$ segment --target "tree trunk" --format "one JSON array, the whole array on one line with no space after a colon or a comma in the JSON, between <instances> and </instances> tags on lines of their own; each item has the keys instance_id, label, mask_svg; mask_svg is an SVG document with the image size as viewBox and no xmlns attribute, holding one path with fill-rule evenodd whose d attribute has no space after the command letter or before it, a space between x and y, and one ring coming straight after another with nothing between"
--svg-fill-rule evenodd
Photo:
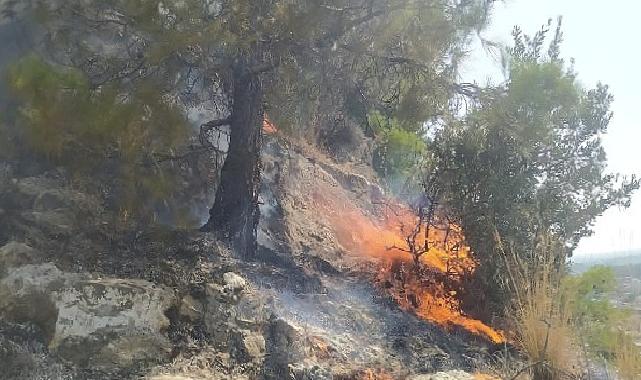
<instances>
[{"instance_id":1,"label":"tree trunk","mask_svg":"<svg viewBox=\"0 0 641 380\"><path fill-rule=\"evenodd\" d=\"M201 229L210 232L216 231L229 241L238 254L248 258L254 257L257 247L256 234L259 218L258 197L261 165L260 154L263 114L262 102L263 98L262 88L258 75L250 73L246 65L239 65L234 69L233 78L233 101L230 122L230 142L227 157L222 168L220 185L217 190L214 204L210 211L210 217L207 223Z\"/></svg>"}]
</instances>

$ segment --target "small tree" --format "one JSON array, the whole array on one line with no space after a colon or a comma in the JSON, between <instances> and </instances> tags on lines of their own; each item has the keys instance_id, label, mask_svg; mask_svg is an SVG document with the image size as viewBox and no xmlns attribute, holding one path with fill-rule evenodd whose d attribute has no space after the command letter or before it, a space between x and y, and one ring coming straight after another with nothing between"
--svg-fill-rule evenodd
<instances>
[{"instance_id":1,"label":"small tree","mask_svg":"<svg viewBox=\"0 0 641 380\"><path fill-rule=\"evenodd\" d=\"M108 184L112 206L118 209L125 215L148 217L154 214L155 206L171 198L177 179L177 171L160 163L157 155L186 146L189 133L187 121L176 105L167 102L162 91L152 82L141 83L133 89L119 86L115 83L102 86L99 91L93 89L86 75L81 70L57 67L47 63L36 56L31 55L20 60L9 68L7 74L8 91L17 105L13 115L5 121L13 123L14 128L5 128L1 137L12 144L12 151L26 161L35 159L45 163L49 167L64 167L73 178L91 177ZM93 190L101 187L92 183Z\"/></svg>"},{"instance_id":2,"label":"small tree","mask_svg":"<svg viewBox=\"0 0 641 380\"><path fill-rule=\"evenodd\" d=\"M595 89L585 90L578 83L573 68L566 69L558 53L562 35L559 26L546 52L543 48L548 27L529 38L516 28L514 32L514 46L506 50L506 71L508 75L505 84L481 90L473 109L460 121L455 120L438 132L428 148L432 161L442 169L438 181L442 189L442 200L452 211L452 215L462 225L466 237L480 263L475 287L484 290L476 296L484 298L484 302L474 299L473 305L487 305L490 310L500 310L510 295L505 286L506 268L497 249L495 232L515 246L522 262L533 265L537 263L535 239L545 230L559 243L555 263L560 268L583 236L590 234L590 227L594 219L613 204L628 205L631 193L640 185L635 178L627 180L605 171L607 160L600 139L606 132L611 117L610 106L612 99L607 86L599 84Z\"/></svg>"}]
</instances>

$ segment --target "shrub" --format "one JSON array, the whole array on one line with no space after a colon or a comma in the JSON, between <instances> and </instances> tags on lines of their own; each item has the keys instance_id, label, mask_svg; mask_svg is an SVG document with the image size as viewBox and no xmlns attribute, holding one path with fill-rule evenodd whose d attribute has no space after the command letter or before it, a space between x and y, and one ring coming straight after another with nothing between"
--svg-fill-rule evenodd
<instances>
[{"instance_id":1,"label":"shrub","mask_svg":"<svg viewBox=\"0 0 641 380\"><path fill-rule=\"evenodd\" d=\"M18 109L12 120L7 120L2 134L19 146L14 150L15 154L30 157L47 166L64 168L73 178L80 179L85 178L97 188L108 187L115 202L114 206L122 211L123 215L149 215L157 203L166 202L175 186L176 174L170 167L161 165L156 156L168 154L187 141L189 126L179 107L168 101L168 96L150 80L139 83L133 89L117 83L94 87L82 72L51 65L36 56L27 56L9 68L7 74L7 83L11 99L17 103Z\"/></svg>"},{"instance_id":2,"label":"shrub","mask_svg":"<svg viewBox=\"0 0 641 380\"><path fill-rule=\"evenodd\" d=\"M558 378L555 374L558 370L564 368L571 360L570 353L571 329L563 320L560 314L552 304L554 302L549 295L549 290L542 287L529 294L526 303L518 312L519 343L533 363L538 363L537 367L532 369L536 379L553 379Z\"/></svg>"},{"instance_id":3,"label":"shrub","mask_svg":"<svg viewBox=\"0 0 641 380\"><path fill-rule=\"evenodd\" d=\"M531 372L534 380L552 380L564 378L565 374L573 370L571 364L576 361L573 347L575 345L572 327L568 318L568 306L560 301L557 288L554 284L551 266L544 266L543 271L534 275L531 281L522 281L522 299L516 309L516 322L519 345L532 363Z\"/></svg>"},{"instance_id":4,"label":"shrub","mask_svg":"<svg viewBox=\"0 0 641 380\"><path fill-rule=\"evenodd\" d=\"M609 296L616 286L615 276L611 268L603 266L596 266L579 275L564 275L549 258L554 256L547 253L548 244L539 244L538 256L542 260L534 270L525 270L514 260L510 261L510 276L516 293L515 322L519 345L530 361L529 371L534 380L548 380L563 379L565 374L573 372L573 363L579 363L578 351L585 361L604 358L616 365L621 379L637 379L641 373L641 352L630 337L625 334L629 313L625 310L616 308L610 304Z\"/></svg>"},{"instance_id":5,"label":"shrub","mask_svg":"<svg viewBox=\"0 0 641 380\"><path fill-rule=\"evenodd\" d=\"M582 338L585 349L590 356L606 358L618 369L620 378L624 380L641 378L641 353L632 338L624 332L629 331L630 315L629 310L614 307L609 301L610 295L616 287L616 280L614 271L609 267L599 265L591 268L579 275L569 276L565 279L563 288L564 296L571 308L574 326Z\"/></svg>"},{"instance_id":6,"label":"shrub","mask_svg":"<svg viewBox=\"0 0 641 380\"><path fill-rule=\"evenodd\" d=\"M563 295L569 306L575 327L581 335L585 345L590 348L590 355L612 358L617 347L617 330L628 317L628 311L613 307L609 300L609 293L615 289L616 285L615 275L611 268L601 265L593 267L581 274L566 277L563 282Z\"/></svg>"},{"instance_id":7,"label":"shrub","mask_svg":"<svg viewBox=\"0 0 641 380\"><path fill-rule=\"evenodd\" d=\"M418 131L407 128L395 120L386 118L379 113L372 113L367 120L377 136L377 144L373 156L373 165L378 174L386 180L391 190L398 194L408 191L417 190L421 180L420 173L426 150L426 143Z\"/></svg>"}]
</instances>

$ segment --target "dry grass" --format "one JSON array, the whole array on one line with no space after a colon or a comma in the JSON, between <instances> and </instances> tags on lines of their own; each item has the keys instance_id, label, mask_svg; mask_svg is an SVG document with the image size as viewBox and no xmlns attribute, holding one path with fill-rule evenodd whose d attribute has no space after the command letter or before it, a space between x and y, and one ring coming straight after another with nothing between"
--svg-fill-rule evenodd
<instances>
[{"instance_id":1,"label":"dry grass","mask_svg":"<svg viewBox=\"0 0 641 380\"><path fill-rule=\"evenodd\" d=\"M523 351L528 356L532 366L529 371L534 379L547 380L554 380L566 378L566 374L572 372L572 364L576 361L572 329L565 316L563 305L558 305L558 299L555 295L555 290L547 280L548 276L542 276L542 278L531 282L531 286L522 293L523 297L522 302L517 308L515 320L517 327L519 345Z\"/></svg>"},{"instance_id":2,"label":"dry grass","mask_svg":"<svg viewBox=\"0 0 641 380\"><path fill-rule=\"evenodd\" d=\"M641 379L641 351L634 343L631 339L622 339L622 343L618 344L617 349L615 352L615 364L618 370L618 375L621 380L636 380Z\"/></svg>"},{"instance_id":3,"label":"dry grass","mask_svg":"<svg viewBox=\"0 0 641 380\"><path fill-rule=\"evenodd\" d=\"M521 262L514 247L507 247L503 245L497 232L496 237L503 255L509 278L515 297L513 312L518 345L529 360L530 364L521 370L519 378L530 378L536 380L559 380L572 378L578 361L577 351L569 314L569 305L563 303L559 292L562 273L554 264L555 244L542 237L537 245L538 260L534 265Z\"/></svg>"},{"instance_id":4,"label":"dry grass","mask_svg":"<svg viewBox=\"0 0 641 380\"><path fill-rule=\"evenodd\" d=\"M529 360L529 364L511 376L510 379L561 380L580 378L581 367L590 361L589 348L581 334L580 324L574 325L578 316L572 312L571 298L575 295L560 283L564 277L563 268L554 265L562 259L554 256L560 247L544 236L539 236L536 246L536 262L522 263L514 246L504 246L496 232L498 246L504 259L508 282L514 295L514 322L517 337L515 341ZM620 336L613 353L613 363L618 370L618 380L641 380L641 347L635 345L635 328L613 324L610 333L615 334L618 328ZM638 322L629 322L638 327ZM628 335L625 330L633 334Z\"/></svg>"}]
</instances>

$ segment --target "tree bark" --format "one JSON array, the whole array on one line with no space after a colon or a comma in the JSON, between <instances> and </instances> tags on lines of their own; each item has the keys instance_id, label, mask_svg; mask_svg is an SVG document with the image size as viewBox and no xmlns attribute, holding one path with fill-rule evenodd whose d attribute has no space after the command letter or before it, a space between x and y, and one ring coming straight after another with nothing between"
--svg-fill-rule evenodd
<instances>
[{"instance_id":1,"label":"tree bark","mask_svg":"<svg viewBox=\"0 0 641 380\"><path fill-rule=\"evenodd\" d=\"M202 227L203 231L220 233L224 239L228 240L236 252L249 259L255 255L257 246L256 235L259 218L258 198L261 166L260 151L262 133L263 109L263 94L259 76L250 72L249 65L239 63L233 71L233 99L230 121L230 142L227 157L222 167L221 180L216 193L214 205L210 210L210 217L207 223Z\"/></svg>"}]
</instances>

